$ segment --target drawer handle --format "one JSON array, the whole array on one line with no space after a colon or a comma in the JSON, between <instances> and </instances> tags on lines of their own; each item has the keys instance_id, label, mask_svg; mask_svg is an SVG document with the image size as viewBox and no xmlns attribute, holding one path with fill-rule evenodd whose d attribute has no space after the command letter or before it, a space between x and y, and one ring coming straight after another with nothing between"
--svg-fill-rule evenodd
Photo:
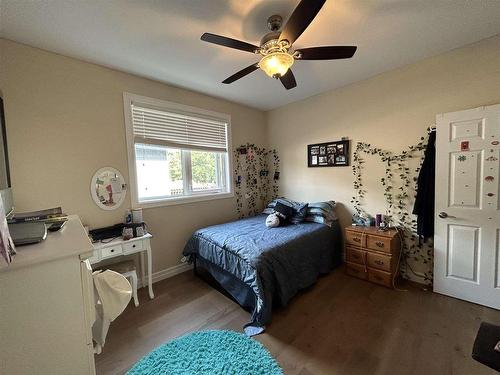
<instances>
[{"instance_id":1,"label":"drawer handle","mask_svg":"<svg viewBox=\"0 0 500 375\"><path fill-rule=\"evenodd\" d=\"M377 275L373 277L375 278L375 279L379 281L383 281L384 279L381 277Z\"/></svg>"},{"instance_id":2,"label":"drawer handle","mask_svg":"<svg viewBox=\"0 0 500 375\"><path fill-rule=\"evenodd\" d=\"M379 247L384 247L384 243L380 241L378 241L374 243Z\"/></svg>"},{"instance_id":3,"label":"drawer handle","mask_svg":"<svg viewBox=\"0 0 500 375\"><path fill-rule=\"evenodd\" d=\"M351 239L355 242L361 242L361 239L356 237L355 237Z\"/></svg>"},{"instance_id":4,"label":"drawer handle","mask_svg":"<svg viewBox=\"0 0 500 375\"><path fill-rule=\"evenodd\" d=\"M133 244L132 248L135 248L136 246L137 245Z\"/></svg>"},{"instance_id":5,"label":"drawer handle","mask_svg":"<svg viewBox=\"0 0 500 375\"><path fill-rule=\"evenodd\" d=\"M374 263L378 265L382 265L385 263L383 261L379 260L375 260Z\"/></svg>"},{"instance_id":6,"label":"drawer handle","mask_svg":"<svg viewBox=\"0 0 500 375\"><path fill-rule=\"evenodd\" d=\"M113 249L111 249L110 252L112 253L116 250Z\"/></svg>"}]
</instances>

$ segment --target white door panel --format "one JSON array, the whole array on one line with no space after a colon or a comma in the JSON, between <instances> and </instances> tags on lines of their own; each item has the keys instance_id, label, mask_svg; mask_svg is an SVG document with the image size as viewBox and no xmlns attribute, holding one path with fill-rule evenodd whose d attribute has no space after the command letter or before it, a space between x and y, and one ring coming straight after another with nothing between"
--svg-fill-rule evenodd
<instances>
[{"instance_id":1,"label":"white door panel","mask_svg":"<svg viewBox=\"0 0 500 375\"><path fill-rule=\"evenodd\" d=\"M450 154L451 160L450 167L449 206L470 207L480 208L481 196L480 192L481 188L479 177L480 173L481 157L481 151L470 151L468 152L455 152Z\"/></svg>"},{"instance_id":2,"label":"white door panel","mask_svg":"<svg viewBox=\"0 0 500 375\"><path fill-rule=\"evenodd\" d=\"M483 138L484 130L484 119L472 119L474 120L459 121L455 121L450 123L451 137L451 141L476 139L479 138Z\"/></svg>"},{"instance_id":3,"label":"white door panel","mask_svg":"<svg viewBox=\"0 0 500 375\"><path fill-rule=\"evenodd\" d=\"M480 228L476 227L452 224L448 226L447 268L446 276L477 283L478 269L478 252Z\"/></svg>"},{"instance_id":4,"label":"white door panel","mask_svg":"<svg viewBox=\"0 0 500 375\"><path fill-rule=\"evenodd\" d=\"M434 244L435 248L434 265L434 291L455 297L495 308L500 309L500 182L500 105L496 105L457 112L443 114L436 117L437 136L436 141L436 199L435 204L436 216Z\"/></svg>"}]
</instances>

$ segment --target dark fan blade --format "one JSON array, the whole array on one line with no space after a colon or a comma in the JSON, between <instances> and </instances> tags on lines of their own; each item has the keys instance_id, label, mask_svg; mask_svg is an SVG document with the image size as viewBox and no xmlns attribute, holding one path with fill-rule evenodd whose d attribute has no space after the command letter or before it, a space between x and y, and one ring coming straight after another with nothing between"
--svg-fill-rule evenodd
<instances>
[{"instance_id":1,"label":"dark fan blade","mask_svg":"<svg viewBox=\"0 0 500 375\"><path fill-rule=\"evenodd\" d=\"M327 0L302 0L295 9L282 31L279 40L288 40L290 44L293 44L313 20L324 4Z\"/></svg>"},{"instance_id":2,"label":"dark fan blade","mask_svg":"<svg viewBox=\"0 0 500 375\"><path fill-rule=\"evenodd\" d=\"M340 59L351 58L357 50L357 46L326 46L322 47L316 47L300 49L295 52L300 52L300 56L299 60L323 60Z\"/></svg>"},{"instance_id":3,"label":"dark fan blade","mask_svg":"<svg viewBox=\"0 0 500 375\"><path fill-rule=\"evenodd\" d=\"M245 42L230 38L214 34L209 33L205 33L201 36L201 40L223 46L227 47L241 50L254 53L259 47Z\"/></svg>"},{"instance_id":4,"label":"dark fan blade","mask_svg":"<svg viewBox=\"0 0 500 375\"><path fill-rule=\"evenodd\" d=\"M255 63L241 70L224 80L222 83L227 84L229 84L251 73L257 69L259 68L257 63Z\"/></svg>"},{"instance_id":5,"label":"dark fan blade","mask_svg":"<svg viewBox=\"0 0 500 375\"><path fill-rule=\"evenodd\" d=\"M297 85L293 72L289 69L287 73L284 76L280 77L280 80L284 86L287 90L291 89L297 86Z\"/></svg>"}]
</instances>

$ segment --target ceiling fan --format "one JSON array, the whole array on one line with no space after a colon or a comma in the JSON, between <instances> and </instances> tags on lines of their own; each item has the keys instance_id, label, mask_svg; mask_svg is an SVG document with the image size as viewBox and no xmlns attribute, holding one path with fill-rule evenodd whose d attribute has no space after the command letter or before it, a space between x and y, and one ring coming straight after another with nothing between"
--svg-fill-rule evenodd
<instances>
[{"instance_id":1,"label":"ceiling fan","mask_svg":"<svg viewBox=\"0 0 500 375\"><path fill-rule=\"evenodd\" d=\"M268 18L268 26L271 31L262 38L259 46L227 37L209 33L205 33L201 36L201 40L223 46L261 55L260 61L241 70L224 80L222 83L229 84L247 75L260 68L269 76L280 80L287 90L296 87L296 80L290 68L296 60L326 60L352 58L357 48L356 46L327 46L307 48L293 50L292 46L313 20L327 0L301 0L293 12L285 26L279 31L282 25L282 17L276 14Z\"/></svg>"}]
</instances>

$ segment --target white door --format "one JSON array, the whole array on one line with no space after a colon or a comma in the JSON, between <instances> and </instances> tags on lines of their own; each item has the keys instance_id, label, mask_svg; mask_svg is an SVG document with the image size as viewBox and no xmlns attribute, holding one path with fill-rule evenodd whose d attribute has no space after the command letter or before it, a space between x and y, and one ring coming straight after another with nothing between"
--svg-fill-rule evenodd
<instances>
[{"instance_id":1,"label":"white door","mask_svg":"<svg viewBox=\"0 0 500 375\"><path fill-rule=\"evenodd\" d=\"M436 119L437 136L436 141L436 177L434 259L434 291L440 293L494 308L500 309L500 203L499 199L500 117L500 105L485 107L438 115Z\"/></svg>"}]
</instances>

